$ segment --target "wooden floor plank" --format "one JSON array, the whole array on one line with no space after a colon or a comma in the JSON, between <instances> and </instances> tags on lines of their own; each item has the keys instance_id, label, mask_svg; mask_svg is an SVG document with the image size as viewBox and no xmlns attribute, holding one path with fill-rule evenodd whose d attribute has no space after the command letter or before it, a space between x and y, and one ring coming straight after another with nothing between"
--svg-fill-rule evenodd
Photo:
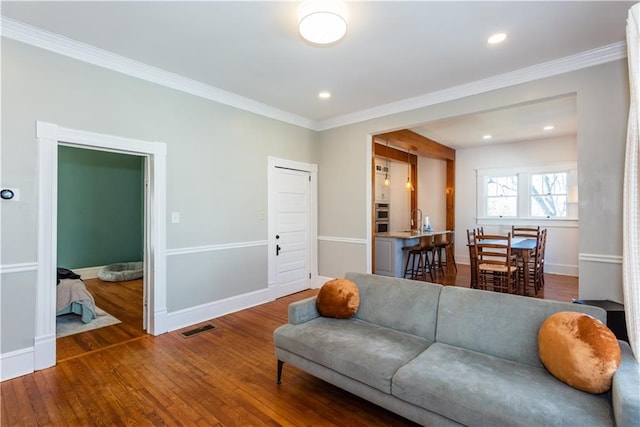
<instances>
[{"instance_id":1,"label":"wooden floor plank","mask_svg":"<svg viewBox=\"0 0 640 427\"><path fill-rule=\"evenodd\" d=\"M59 361L55 367L4 382L0 386L1 414L0 423L4 426L44 425L163 425L216 426L415 426L411 422L286 364L282 385L275 384L276 364L272 336L274 329L287 321L288 304L315 295L319 290L309 290L209 321L217 328L188 338L181 337L178 330L156 337L146 335L142 329L142 286L141 282L104 285L99 282L88 283L98 305L123 321L121 327L85 332L75 339L58 339ZM547 275L545 290L537 297L565 301L578 297L577 277ZM469 286L469 266L459 265L457 275L452 272L436 277L435 281L448 286ZM106 300L120 291L124 294L110 302Z\"/></svg>"}]
</instances>

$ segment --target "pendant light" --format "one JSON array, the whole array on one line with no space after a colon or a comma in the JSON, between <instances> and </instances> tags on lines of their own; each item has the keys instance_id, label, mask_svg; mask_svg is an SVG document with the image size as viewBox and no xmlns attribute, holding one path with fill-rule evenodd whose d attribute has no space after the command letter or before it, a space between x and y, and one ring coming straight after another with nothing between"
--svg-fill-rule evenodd
<instances>
[{"instance_id":1,"label":"pendant light","mask_svg":"<svg viewBox=\"0 0 640 427\"><path fill-rule=\"evenodd\" d=\"M408 171L407 178L406 187L408 191L414 191L414 187L410 179L411 172L410 153L410 148L407 152L408 156L408 162L407 160L408 166Z\"/></svg>"},{"instance_id":2,"label":"pendant light","mask_svg":"<svg viewBox=\"0 0 640 427\"><path fill-rule=\"evenodd\" d=\"M386 146L387 150L385 153L385 160L386 166L384 184L385 186L389 186L390 185L389 174L389 168L388 145L388 139L386 142Z\"/></svg>"}]
</instances>

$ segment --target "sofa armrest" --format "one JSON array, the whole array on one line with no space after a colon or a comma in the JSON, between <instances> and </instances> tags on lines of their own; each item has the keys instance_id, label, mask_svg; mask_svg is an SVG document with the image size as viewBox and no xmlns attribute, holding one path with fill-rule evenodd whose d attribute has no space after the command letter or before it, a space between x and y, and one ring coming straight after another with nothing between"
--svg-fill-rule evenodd
<instances>
[{"instance_id":1,"label":"sofa armrest","mask_svg":"<svg viewBox=\"0 0 640 427\"><path fill-rule=\"evenodd\" d=\"M612 402L617 427L638 426L640 422L640 366L638 362L634 357L629 344L623 341L619 341L622 355L621 365L614 375L612 386Z\"/></svg>"},{"instance_id":2,"label":"sofa armrest","mask_svg":"<svg viewBox=\"0 0 640 427\"><path fill-rule=\"evenodd\" d=\"M295 325L307 322L311 320L320 316L319 312L317 311L316 304L316 297L314 296L309 298L298 301L290 304L288 308L288 322Z\"/></svg>"}]
</instances>

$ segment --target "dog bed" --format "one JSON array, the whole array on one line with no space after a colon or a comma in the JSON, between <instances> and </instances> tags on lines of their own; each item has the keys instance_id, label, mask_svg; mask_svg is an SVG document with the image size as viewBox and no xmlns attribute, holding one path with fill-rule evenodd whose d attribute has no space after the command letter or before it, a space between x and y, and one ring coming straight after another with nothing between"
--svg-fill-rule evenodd
<instances>
[{"instance_id":1,"label":"dog bed","mask_svg":"<svg viewBox=\"0 0 640 427\"><path fill-rule=\"evenodd\" d=\"M129 262L127 263L119 263L111 264L102 268L98 272L98 277L104 281L117 282L137 279L143 277L143 262Z\"/></svg>"}]
</instances>

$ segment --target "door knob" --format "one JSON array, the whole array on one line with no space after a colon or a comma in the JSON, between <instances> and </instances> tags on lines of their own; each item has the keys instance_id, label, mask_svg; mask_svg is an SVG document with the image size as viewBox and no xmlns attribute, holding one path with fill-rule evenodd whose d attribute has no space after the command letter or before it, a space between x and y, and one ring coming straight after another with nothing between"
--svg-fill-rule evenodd
<instances>
[{"instance_id":1,"label":"door knob","mask_svg":"<svg viewBox=\"0 0 640 427\"><path fill-rule=\"evenodd\" d=\"M281 247L278 245L276 245L276 253L277 257L279 254L280 249L281 251Z\"/></svg>"}]
</instances>

